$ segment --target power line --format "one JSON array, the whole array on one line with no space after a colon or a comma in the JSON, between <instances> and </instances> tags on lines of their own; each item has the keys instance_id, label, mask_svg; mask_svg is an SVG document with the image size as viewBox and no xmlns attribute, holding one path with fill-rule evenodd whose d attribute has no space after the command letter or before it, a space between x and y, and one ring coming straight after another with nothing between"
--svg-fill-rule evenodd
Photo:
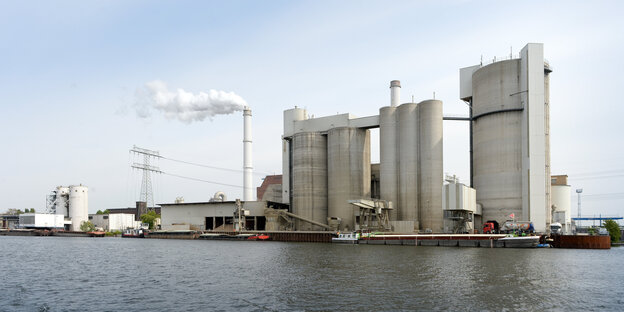
<instances>
[{"instance_id":1,"label":"power line","mask_svg":"<svg viewBox=\"0 0 624 312\"><path fill-rule=\"evenodd\" d=\"M613 175L606 175L598 176L600 175L594 176L579 176L581 177L573 176L569 177L571 181L572 180L585 180L600 179L615 178L624 177L624 174L617 174Z\"/></svg>"},{"instance_id":2,"label":"power line","mask_svg":"<svg viewBox=\"0 0 624 312\"><path fill-rule=\"evenodd\" d=\"M244 172L244 170L240 169L235 169L220 167L213 166L202 164L187 161L174 159L162 156L160 158L176 162L192 165L211 169L226 171L240 173ZM262 176L267 175L272 175L272 173L263 172L259 171L254 171L253 174L256 175Z\"/></svg>"},{"instance_id":3,"label":"power line","mask_svg":"<svg viewBox=\"0 0 624 312\"><path fill-rule=\"evenodd\" d=\"M243 186L223 183L206 180L195 178L178 175L169 173L166 173L161 171L160 173L167 175L185 179L202 182L213 184L221 185L226 186L241 188L243 188Z\"/></svg>"}]
</instances>

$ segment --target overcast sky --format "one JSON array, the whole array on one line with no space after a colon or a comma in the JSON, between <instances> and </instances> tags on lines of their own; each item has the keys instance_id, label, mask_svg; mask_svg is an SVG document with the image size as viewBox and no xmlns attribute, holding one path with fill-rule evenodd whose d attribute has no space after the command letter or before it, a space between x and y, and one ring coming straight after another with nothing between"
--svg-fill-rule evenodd
<instances>
[{"instance_id":1,"label":"overcast sky","mask_svg":"<svg viewBox=\"0 0 624 312\"><path fill-rule=\"evenodd\" d=\"M583 214L623 215L624 152L621 126L624 106L619 103L623 86L624 6L622 1L178 1L1 1L0 6L0 197L0 212L10 208L45 208L45 197L58 185L83 184L89 186L89 210L134 206L140 191L141 173L130 168L130 162L143 161L127 152L134 145L159 151L165 157L235 170L215 170L164 160L156 163L165 173L242 186L242 112L206 117L202 120L173 118L162 110L152 110L149 116L137 111L147 84L160 81L174 94L179 89L195 95L212 90L230 92L246 101L253 111L254 186L260 185L262 174L281 174L282 111L299 105L318 117L346 112L359 116L377 115L379 107L389 105L389 80L402 80L402 102L435 98L444 101L444 114L467 114L466 105L458 99L459 68L518 52L528 42L544 43L545 55L554 71L551 75L551 118L552 174L568 174L572 188L584 188ZM169 175L156 175L153 180L156 203L171 202L180 195L189 201L205 201L218 191L224 191L230 199L242 197L242 188L188 180ZM444 122L444 171L456 175L468 183L468 128L465 122ZM379 161L378 145L374 143L372 161ZM576 200L574 196L572 212L576 216Z\"/></svg>"}]
</instances>

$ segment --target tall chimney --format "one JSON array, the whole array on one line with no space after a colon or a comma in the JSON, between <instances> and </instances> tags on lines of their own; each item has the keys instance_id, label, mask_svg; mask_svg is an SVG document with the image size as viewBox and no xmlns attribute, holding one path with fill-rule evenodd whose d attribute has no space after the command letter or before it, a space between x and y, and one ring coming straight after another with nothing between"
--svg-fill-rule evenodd
<instances>
[{"instance_id":1,"label":"tall chimney","mask_svg":"<svg viewBox=\"0 0 624 312\"><path fill-rule=\"evenodd\" d=\"M399 80L393 80L390 82L391 96L391 107L395 107L399 105L400 103L400 90L401 86Z\"/></svg>"},{"instance_id":2,"label":"tall chimney","mask_svg":"<svg viewBox=\"0 0 624 312\"><path fill-rule=\"evenodd\" d=\"M253 201L252 172L253 169L252 164L252 147L251 124L251 109L246 106L243 111L244 121L244 136L243 140L244 148L244 156L243 154L244 161L243 166L244 172L243 185L244 189L243 198L244 201Z\"/></svg>"}]
</instances>

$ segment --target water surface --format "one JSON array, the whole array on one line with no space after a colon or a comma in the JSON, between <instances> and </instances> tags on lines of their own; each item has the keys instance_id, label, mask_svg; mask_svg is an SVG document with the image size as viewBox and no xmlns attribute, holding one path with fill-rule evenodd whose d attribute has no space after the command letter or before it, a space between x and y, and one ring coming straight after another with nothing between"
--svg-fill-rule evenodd
<instances>
[{"instance_id":1,"label":"water surface","mask_svg":"<svg viewBox=\"0 0 624 312\"><path fill-rule=\"evenodd\" d=\"M612 311L624 309L624 271L620 268L624 255L624 247L605 250L523 249L348 245L305 243L99 238L35 237L0 237L0 311L134 311L138 310L215 311L405 311L424 310L479 311L551 310L560 311L581 310Z\"/></svg>"}]
</instances>

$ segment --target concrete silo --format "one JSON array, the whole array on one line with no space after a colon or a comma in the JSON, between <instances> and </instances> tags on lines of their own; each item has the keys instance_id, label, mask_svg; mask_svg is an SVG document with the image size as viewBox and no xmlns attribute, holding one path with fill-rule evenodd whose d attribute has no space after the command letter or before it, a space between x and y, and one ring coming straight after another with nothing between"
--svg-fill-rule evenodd
<instances>
[{"instance_id":1,"label":"concrete silo","mask_svg":"<svg viewBox=\"0 0 624 312\"><path fill-rule=\"evenodd\" d=\"M519 80L518 69L521 62L517 59L494 63L477 70L473 75L473 100L472 104L473 116L473 186L477 191L477 202L483 205L483 221L496 220L501 223L508 219L510 214L514 214L518 219L522 218L522 106L519 96L508 96L519 91Z\"/></svg>"},{"instance_id":2,"label":"concrete silo","mask_svg":"<svg viewBox=\"0 0 624 312\"><path fill-rule=\"evenodd\" d=\"M293 135L291 143L292 147L292 201L293 213L305 218L321 223L326 224L327 220L328 194L328 172L327 149L327 136L316 132L304 132ZM299 230L321 230L317 226L297 220L295 227Z\"/></svg>"},{"instance_id":3,"label":"concrete silo","mask_svg":"<svg viewBox=\"0 0 624 312\"><path fill-rule=\"evenodd\" d=\"M80 231L80 226L82 222L88 221L88 187L81 185L73 185L69 187L69 217L71 218L72 224L70 230L73 231Z\"/></svg>"},{"instance_id":4,"label":"concrete silo","mask_svg":"<svg viewBox=\"0 0 624 312\"><path fill-rule=\"evenodd\" d=\"M418 169L419 165L418 160L419 151L418 142L419 136L418 113L417 104L413 103L406 103L399 106L396 111L397 117L397 141L399 154L398 174L398 219L404 221L414 221L414 230L419 230L419 198ZM386 181L381 181L382 185Z\"/></svg>"},{"instance_id":5,"label":"concrete silo","mask_svg":"<svg viewBox=\"0 0 624 312\"><path fill-rule=\"evenodd\" d=\"M443 115L442 102L437 100L422 101L418 105L418 119L419 129L418 133L419 141L419 171L418 169L419 193L420 229L424 231L431 231L435 233L443 232L442 188L443 170Z\"/></svg>"},{"instance_id":6,"label":"concrete silo","mask_svg":"<svg viewBox=\"0 0 624 312\"><path fill-rule=\"evenodd\" d=\"M550 69L543 57L543 44L529 44L521 50L520 58L494 62L488 65L478 65L460 69L460 98L468 102L472 109L472 186L476 189L477 203L482 204L482 221L495 220L501 222L511 219L510 214L517 220L532 221L537 232L546 232L551 217L550 192L549 104L548 76Z\"/></svg>"},{"instance_id":7,"label":"concrete silo","mask_svg":"<svg viewBox=\"0 0 624 312\"><path fill-rule=\"evenodd\" d=\"M355 221L354 206L347 202L350 200L364 198L370 198L371 175L370 152L370 131L365 129L361 129L349 127L330 128L327 136L328 186L328 217L336 217L341 219L340 230L345 230L347 231L355 229Z\"/></svg>"},{"instance_id":8,"label":"concrete silo","mask_svg":"<svg viewBox=\"0 0 624 312\"><path fill-rule=\"evenodd\" d=\"M380 150L380 198L390 201L395 209L390 211L390 220L397 220L399 203L398 196L398 188L399 184L398 177L398 156L396 111L396 107L390 106L380 108L379 142Z\"/></svg>"}]
</instances>

